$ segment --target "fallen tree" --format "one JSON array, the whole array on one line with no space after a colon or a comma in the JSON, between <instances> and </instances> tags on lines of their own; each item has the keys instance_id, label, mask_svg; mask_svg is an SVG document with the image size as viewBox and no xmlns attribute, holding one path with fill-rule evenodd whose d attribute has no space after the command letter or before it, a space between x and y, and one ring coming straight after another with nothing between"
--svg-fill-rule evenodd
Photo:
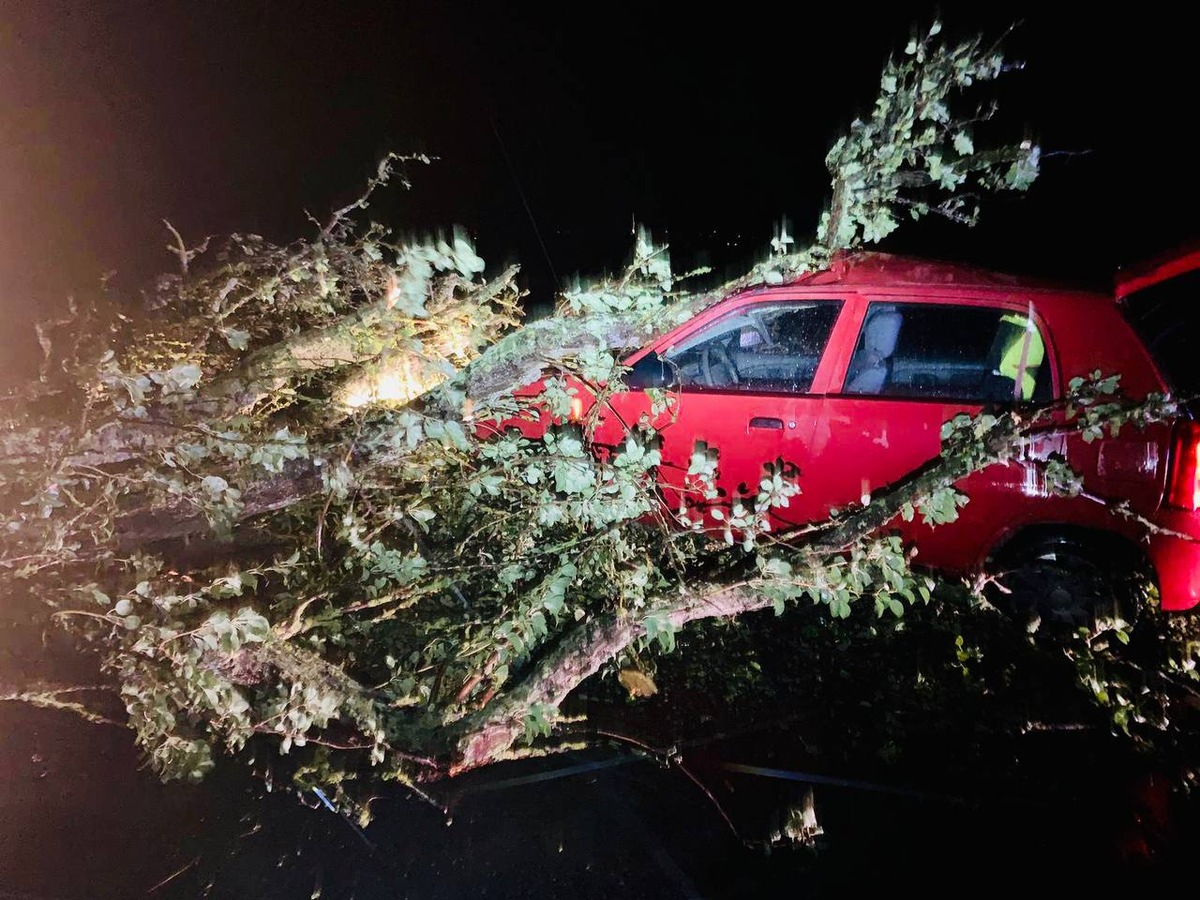
<instances>
[{"instance_id":1,"label":"fallen tree","mask_svg":"<svg viewBox=\"0 0 1200 900\"><path fill-rule=\"evenodd\" d=\"M549 403L570 402L557 376L570 373L607 391L621 388L620 353L743 286L790 280L887 236L904 216L942 215L971 224L983 191L1027 188L1037 174L1039 149L1029 142L976 148L974 130L994 115L993 105L957 113L964 91L1008 70L999 49L977 40L947 45L935 25L886 65L876 106L830 150L831 200L810 247L794 252L782 231L769 258L733 282L696 294L681 288L665 252L642 233L624 274L564 292L554 316L522 325L515 268L490 275L463 234L399 243L383 225L359 223L372 198L418 159L388 156L360 198L287 247L248 234L190 248L172 228L179 273L163 277L142 297L142 308L83 306L39 331L46 354L41 380L10 404L0 457L0 493L6 498L0 570L43 598L54 619L98 654L141 745L162 777L200 779L215 765L214 747L236 756L268 740L290 757L297 781L353 806L349 772L418 786L579 736L560 715L567 698L596 673L642 673L688 624L811 603L840 620L856 609L892 622L939 587L882 528L902 512L941 522L953 516L956 482L978 468L1007 459L1023 438L1045 427L1084 429L1149 421L1171 412L1170 397L1118 398L1109 379L1082 386L1058 408L1012 410L947 423L942 456L860 507L802 532L780 537L750 526L735 546L677 527L655 499L655 433L639 427L603 457L590 453L587 429L555 428L542 440L478 436L478 425L522 413L520 387L550 371ZM1166 728L1167 706L1154 719L1142 698L1109 699L1130 723ZM2 698L78 707L61 688L8 691ZM1126 676L1097 673L1092 634L1078 657L1095 685ZM785 480L755 500L759 516L796 488ZM1183 674L1190 650L1171 644Z\"/></svg>"}]
</instances>

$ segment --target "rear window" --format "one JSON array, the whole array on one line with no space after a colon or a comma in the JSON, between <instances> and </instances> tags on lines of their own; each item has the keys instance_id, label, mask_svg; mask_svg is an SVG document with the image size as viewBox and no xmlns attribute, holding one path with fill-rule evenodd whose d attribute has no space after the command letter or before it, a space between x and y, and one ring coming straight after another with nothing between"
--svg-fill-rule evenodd
<instances>
[{"instance_id":1,"label":"rear window","mask_svg":"<svg viewBox=\"0 0 1200 900\"><path fill-rule=\"evenodd\" d=\"M875 302L869 305L841 393L919 399L938 399L980 402L1043 401L1049 399L1052 385L1041 333L1026 315L1005 309L964 305Z\"/></svg>"},{"instance_id":2,"label":"rear window","mask_svg":"<svg viewBox=\"0 0 1200 900\"><path fill-rule=\"evenodd\" d=\"M1196 399L1200 394L1200 367L1196 361L1195 335L1200 334L1200 270L1194 270L1127 295L1123 302L1126 317L1142 339L1171 388L1180 398L1188 400L1194 410L1197 406Z\"/></svg>"}]
</instances>

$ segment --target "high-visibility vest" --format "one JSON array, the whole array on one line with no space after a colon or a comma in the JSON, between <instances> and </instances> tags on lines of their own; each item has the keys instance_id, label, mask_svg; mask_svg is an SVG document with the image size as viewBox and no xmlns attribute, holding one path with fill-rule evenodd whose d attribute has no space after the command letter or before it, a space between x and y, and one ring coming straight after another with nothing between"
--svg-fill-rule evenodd
<instances>
[{"instance_id":1,"label":"high-visibility vest","mask_svg":"<svg viewBox=\"0 0 1200 900\"><path fill-rule=\"evenodd\" d=\"M1013 379L1014 383L1019 383L1022 398L1028 400L1032 398L1035 388L1037 371L1044 359L1045 351L1043 340L1031 318L1016 313L1002 316L1001 323L1016 326L1017 330L1005 342L997 369L998 374Z\"/></svg>"}]
</instances>

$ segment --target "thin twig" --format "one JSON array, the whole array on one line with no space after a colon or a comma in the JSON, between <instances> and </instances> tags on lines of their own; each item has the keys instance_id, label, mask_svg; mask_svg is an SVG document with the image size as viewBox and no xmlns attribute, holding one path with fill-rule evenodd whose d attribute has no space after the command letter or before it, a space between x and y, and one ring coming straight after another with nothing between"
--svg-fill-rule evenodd
<instances>
[{"instance_id":1,"label":"thin twig","mask_svg":"<svg viewBox=\"0 0 1200 900\"><path fill-rule=\"evenodd\" d=\"M206 251L212 236L207 236L201 244L194 248L188 249L179 232L165 217L162 221L174 237L176 242L175 246L167 245L167 250L179 258L182 273L186 275L189 269L189 263L194 257Z\"/></svg>"},{"instance_id":2,"label":"thin twig","mask_svg":"<svg viewBox=\"0 0 1200 900\"><path fill-rule=\"evenodd\" d=\"M192 867L200 860L200 856L198 855L189 862L147 890L147 894L152 893L165 885Z\"/></svg>"}]
</instances>

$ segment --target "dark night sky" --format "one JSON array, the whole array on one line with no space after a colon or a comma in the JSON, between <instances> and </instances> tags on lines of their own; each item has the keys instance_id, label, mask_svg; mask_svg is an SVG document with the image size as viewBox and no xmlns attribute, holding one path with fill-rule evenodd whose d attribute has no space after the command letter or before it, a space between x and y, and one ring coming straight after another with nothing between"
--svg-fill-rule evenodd
<instances>
[{"instance_id":1,"label":"dark night sky","mask_svg":"<svg viewBox=\"0 0 1200 900\"><path fill-rule=\"evenodd\" d=\"M412 171L414 190L391 193L373 212L400 231L465 224L490 264L519 259L535 303L548 303L555 279L621 265L635 217L672 243L678 269L704 260L739 266L765 246L775 222L786 214L801 238L809 234L828 184L822 156L849 119L873 100L882 63L937 6L898 3L881 14L858 4L701 6L714 12L673 13L649 3L565 4L218 0L0 0L0 315L0 373L29 371L37 352L30 323L114 268L129 286L170 265L160 219L167 217L189 238L241 229L284 240L303 233L305 208L319 215L352 198L385 150L426 152L440 161ZM1102 285L1117 267L1188 237L1200 192L1192 142L1196 82L1194 36L1168 4L1143 2L1109 18L1092 4L1070 17L1039 4L1006 4L944 13L948 32L996 35L1021 20L1005 46L1027 66L998 85L1002 122L1018 137L1028 133L1052 153L1029 196L993 202L972 232L934 224L902 229L883 249L922 253Z\"/></svg>"}]
</instances>

